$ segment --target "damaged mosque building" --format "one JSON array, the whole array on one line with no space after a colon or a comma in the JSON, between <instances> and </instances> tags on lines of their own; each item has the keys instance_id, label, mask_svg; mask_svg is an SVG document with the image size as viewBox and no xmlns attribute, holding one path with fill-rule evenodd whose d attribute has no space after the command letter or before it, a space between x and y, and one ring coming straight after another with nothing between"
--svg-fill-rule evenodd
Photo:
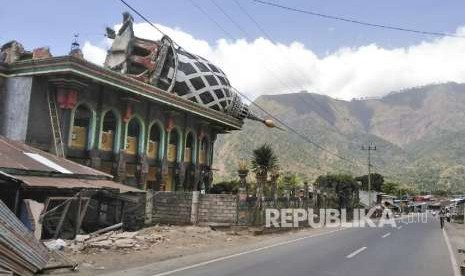
<instances>
[{"instance_id":1,"label":"damaged mosque building","mask_svg":"<svg viewBox=\"0 0 465 276\"><path fill-rule=\"evenodd\" d=\"M13 41L2 46L0 56L0 134L6 138L24 143L114 176L114 180L142 190L177 191L208 190L212 182L212 162L214 142L218 134L240 129L244 119L258 120L273 128L273 121L262 119L252 113L234 90L222 70L203 58L188 52L177 45L166 35L159 42L136 37L133 28L133 17L128 13L124 13L122 27L117 31L107 28L107 37L113 40L103 67L85 61L78 46L73 48L68 56L52 57L48 48L40 48L27 52L20 43Z\"/></svg>"}]
</instances>

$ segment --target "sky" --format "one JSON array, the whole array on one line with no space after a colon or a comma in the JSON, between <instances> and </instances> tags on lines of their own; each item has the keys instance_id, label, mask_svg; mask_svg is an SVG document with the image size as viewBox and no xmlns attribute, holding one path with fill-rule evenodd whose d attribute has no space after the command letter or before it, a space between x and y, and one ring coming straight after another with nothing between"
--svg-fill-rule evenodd
<instances>
[{"instance_id":1,"label":"sky","mask_svg":"<svg viewBox=\"0 0 465 276\"><path fill-rule=\"evenodd\" d=\"M265 94L289 93L304 90L349 100L355 97L383 96L389 92L411 87L450 81L465 82L465 38L445 38L380 29L305 15L261 5L249 0L237 0L269 36L264 35L233 0L181 0L159 1L126 0L187 50L209 59L223 69L234 86L252 98ZM48 45L55 56L67 54L75 33L79 33L79 40L86 59L101 65L111 41L103 37L105 26L117 28L122 20L121 12L128 10L119 0L96 0L67 1L51 0L33 1L18 0L3 2L0 8L0 45L13 39L22 43L27 50ZM373 1L363 0L340 1L332 0L269 0L288 6L375 23L438 32L452 33L465 36L465 0L408 0ZM134 14L136 35L150 39L158 39L161 35ZM210 18L206 17L191 1L208 13ZM218 6L230 17L225 16ZM211 19L217 22L221 27L217 26Z\"/></svg>"}]
</instances>

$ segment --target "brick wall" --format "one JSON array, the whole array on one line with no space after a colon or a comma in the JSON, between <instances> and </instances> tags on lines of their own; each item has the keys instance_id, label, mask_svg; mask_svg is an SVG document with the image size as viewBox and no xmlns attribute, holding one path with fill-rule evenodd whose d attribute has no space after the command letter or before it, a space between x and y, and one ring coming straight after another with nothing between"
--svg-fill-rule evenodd
<instances>
[{"instance_id":1,"label":"brick wall","mask_svg":"<svg viewBox=\"0 0 465 276\"><path fill-rule=\"evenodd\" d=\"M191 224L192 202L192 192L154 192L153 197L152 224L160 223L165 224L175 224L180 225L187 224ZM221 223L232 224L236 224L237 220L237 196L224 194L207 194L199 196L198 213L197 220L199 224Z\"/></svg>"},{"instance_id":2,"label":"brick wall","mask_svg":"<svg viewBox=\"0 0 465 276\"><path fill-rule=\"evenodd\" d=\"M154 192L153 201L153 211L152 224L160 223L165 224L190 224L192 201L192 192Z\"/></svg>"},{"instance_id":3,"label":"brick wall","mask_svg":"<svg viewBox=\"0 0 465 276\"><path fill-rule=\"evenodd\" d=\"M223 194L206 194L200 196L198 217L198 221L200 224L217 223L222 223L235 224L237 220L237 196L233 195Z\"/></svg>"},{"instance_id":4,"label":"brick wall","mask_svg":"<svg viewBox=\"0 0 465 276\"><path fill-rule=\"evenodd\" d=\"M138 230L144 227L145 223L145 214L146 208L145 204L146 200L146 196L145 193L139 193L137 194L132 194L131 196L137 199L137 203L127 202L125 204L123 214L123 226L124 230L129 231L133 231Z\"/></svg>"}]
</instances>

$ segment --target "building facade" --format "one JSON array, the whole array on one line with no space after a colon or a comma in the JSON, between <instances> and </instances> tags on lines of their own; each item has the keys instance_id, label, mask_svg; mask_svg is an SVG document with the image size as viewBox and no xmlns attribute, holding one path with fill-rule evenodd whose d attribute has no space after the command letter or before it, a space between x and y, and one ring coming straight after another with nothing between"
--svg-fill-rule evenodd
<instances>
[{"instance_id":1,"label":"building facade","mask_svg":"<svg viewBox=\"0 0 465 276\"><path fill-rule=\"evenodd\" d=\"M14 62L0 64L0 134L10 139L22 141L41 149L63 155L67 158L80 163L114 175L116 180L134 187L166 191L207 189L212 181L211 168L214 142L218 134L240 129L243 121L219 111L208 108L125 75L90 63L81 58L72 56L54 57L37 54L37 57L19 58Z\"/></svg>"}]
</instances>

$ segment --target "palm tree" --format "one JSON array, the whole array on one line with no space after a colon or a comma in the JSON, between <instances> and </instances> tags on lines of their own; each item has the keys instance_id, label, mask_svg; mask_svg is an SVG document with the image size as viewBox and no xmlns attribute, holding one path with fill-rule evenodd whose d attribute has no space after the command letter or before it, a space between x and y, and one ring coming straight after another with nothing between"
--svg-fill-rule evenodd
<instances>
[{"instance_id":1,"label":"palm tree","mask_svg":"<svg viewBox=\"0 0 465 276\"><path fill-rule=\"evenodd\" d=\"M264 144L253 151L252 159L251 164L252 171L256 174L257 184L257 202L261 208L261 202L263 195L263 187L267 180L268 174L269 172L277 170L279 164L278 159L272 148L270 144Z\"/></svg>"}]
</instances>

